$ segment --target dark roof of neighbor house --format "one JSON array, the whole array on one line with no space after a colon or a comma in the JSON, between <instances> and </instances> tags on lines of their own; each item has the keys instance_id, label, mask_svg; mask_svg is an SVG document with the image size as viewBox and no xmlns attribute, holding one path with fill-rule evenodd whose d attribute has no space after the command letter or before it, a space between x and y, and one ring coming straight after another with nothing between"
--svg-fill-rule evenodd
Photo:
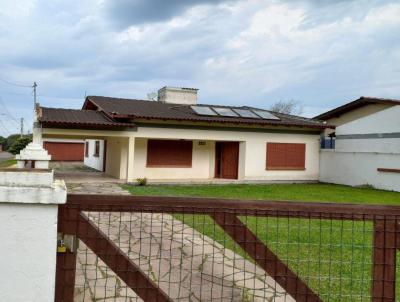
<instances>
[{"instance_id":1,"label":"dark roof of neighbor house","mask_svg":"<svg viewBox=\"0 0 400 302\"><path fill-rule=\"evenodd\" d=\"M275 126L290 126L297 127L318 128L320 129L332 127L321 121L297 116L284 114L251 107L243 106L242 107L199 104L195 106L207 106L236 109L251 109L267 111L279 118L279 120L273 120L257 118L232 117L199 115L194 112L190 105L175 104L144 100L115 98L111 97L95 96L88 96L82 109L85 110L90 109L103 111L111 118L115 120L122 119L150 119L165 120L199 122L226 123L266 126L270 125Z\"/></svg>"},{"instance_id":2,"label":"dark roof of neighbor house","mask_svg":"<svg viewBox=\"0 0 400 302\"><path fill-rule=\"evenodd\" d=\"M369 97L365 97L361 96L360 98L354 101L350 102L338 107L326 112L314 117L314 119L322 120L326 120L330 119L334 117L337 117L343 114L362 107L371 104L379 104L396 105L400 105L400 100L394 99L381 98Z\"/></svg>"},{"instance_id":3,"label":"dark roof of neighbor house","mask_svg":"<svg viewBox=\"0 0 400 302\"><path fill-rule=\"evenodd\" d=\"M131 127L135 125L132 123L123 123L116 121L109 117L104 113L100 111L90 110L83 110L55 108L40 107L39 116L39 121L45 126L71 126L94 127L113 127Z\"/></svg>"}]
</instances>

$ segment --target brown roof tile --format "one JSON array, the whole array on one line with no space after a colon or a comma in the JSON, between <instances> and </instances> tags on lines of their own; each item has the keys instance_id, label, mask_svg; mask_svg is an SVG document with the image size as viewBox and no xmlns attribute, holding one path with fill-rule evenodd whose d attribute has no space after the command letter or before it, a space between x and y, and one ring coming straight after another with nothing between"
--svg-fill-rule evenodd
<instances>
[{"instance_id":1,"label":"brown roof tile","mask_svg":"<svg viewBox=\"0 0 400 302\"><path fill-rule=\"evenodd\" d=\"M283 126L290 126L314 128L325 128L330 127L323 123L323 122L302 117L272 112L270 112L281 120L273 120L249 118L238 117L206 116L199 115L194 112L189 105L172 104L153 101L130 99L126 99L98 96L88 96L82 109L89 109L93 104L99 109L105 112L113 118L153 119L201 122L226 123L230 123L268 126L266 125ZM242 109L249 109L264 110L256 108L243 106L243 107L212 105L199 104L196 106L207 106Z\"/></svg>"},{"instance_id":2,"label":"brown roof tile","mask_svg":"<svg viewBox=\"0 0 400 302\"><path fill-rule=\"evenodd\" d=\"M135 125L131 123L121 123L112 119L105 114L99 111L89 110L64 109L60 108L54 108L40 107L39 120L43 125L47 126L66 125L70 125L86 127L94 126L103 127L134 127Z\"/></svg>"}]
</instances>

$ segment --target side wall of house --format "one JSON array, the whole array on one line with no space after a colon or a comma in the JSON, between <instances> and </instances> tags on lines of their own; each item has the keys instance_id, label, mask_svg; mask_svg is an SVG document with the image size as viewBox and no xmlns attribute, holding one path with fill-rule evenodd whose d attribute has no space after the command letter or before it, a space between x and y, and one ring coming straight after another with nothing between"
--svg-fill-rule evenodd
<instances>
[{"instance_id":1,"label":"side wall of house","mask_svg":"<svg viewBox=\"0 0 400 302\"><path fill-rule=\"evenodd\" d=\"M84 164L87 166L100 171L103 171L104 157L104 151L105 145L104 140L97 140L87 139L89 140L85 140L85 149L86 147L86 141L88 144L88 148L89 146L87 153L88 156L86 158L86 148L85 151ZM95 156L95 143L96 141L100 141L99 142L100 147L98 156Z\"/></svg>"},{"instance_id":2,"label":"side wall of house","mask_svg":"<svg viewBox=\"0 0 400 302\"><path fill-rule=\"evenodd\" d=\"M336 148L333 150L321 150L321 159L320 180L326 182L356 186L359 185L371 185L377 188L382 189L400 191L400 173L378 171L379 168L390 169L400 169L400 106L387 107L383 109L377 105L380 110L366 116L362 116L341 125L336 128Z\"/></svg>"},{"instance_id":3,"label":"side wall of house","mask_svg":"<svg viewBox=\"0 0 400 302\"><path fill-rule=\"evenodd\" d=\"M336 128L336 150L340 151L363 152L394 153L400 153L400 106L394 106L380 111L368 116L360 118L342 125Z\"/></svg>"},{"instance_id":4,"label":"side wall of house","mask_svg":"<svg viewBox=\"0 0 400 302\"><path fill-rule=\"evenodd\" d=\"M214 177L215 155L215 141L235 141L240 142L239 167L239 180L259 181L317 181L319 176L319 134L309 134L279 133L275 133L248 131L224 131L210 130L139 127L136 133L134 162L133 169L133 178L127 181L133 181L137 178L146 177L151 180L167 180L210 179ZM182 139L193 140L193 164L191 168L156 168L146 167L147 149L147 138L162 139ZM299 171L292 170L282 171L276 171L266 170L266 144L269 142L288 143L302 143L306 144L306 169ZM199 141L206 141L205 145L199 144Z\"/></svg>"}]
</instances>

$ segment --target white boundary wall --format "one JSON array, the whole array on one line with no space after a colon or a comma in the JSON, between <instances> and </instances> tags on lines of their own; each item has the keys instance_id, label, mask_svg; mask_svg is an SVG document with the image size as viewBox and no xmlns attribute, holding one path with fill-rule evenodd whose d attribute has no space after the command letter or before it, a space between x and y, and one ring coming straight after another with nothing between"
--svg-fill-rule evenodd
<instances>
[{"instance_id":1,"label":"white boundary wall","mask_svg":"<svg viewBox=\"0 0 400 302\"><path fill-rule=\"evenodd\" d=\"M29 171L0 171L0 273L0 301L15 302L25 301L34 302L54 302L57 241L57 219L58 205L66 202L66 189L63 181L53 181L53 172L38 172L34 169Z\"/></svg>"},{"instance_id":2,"label":"white boundary wall","mask_svg":"<svg viewBox=\"0 0 400 302\"><path fill-rule=\"evenodd\" d=\"M378 168L392 168L400 169L400 153L388 153L362 152L347 152L331 150L321 150L320 155L320 181L323 182L348 185L352 186L371 185L376 188L385 190L400 191L400 173L380 172L377 171Z\"/></svg>"}]
</instances>

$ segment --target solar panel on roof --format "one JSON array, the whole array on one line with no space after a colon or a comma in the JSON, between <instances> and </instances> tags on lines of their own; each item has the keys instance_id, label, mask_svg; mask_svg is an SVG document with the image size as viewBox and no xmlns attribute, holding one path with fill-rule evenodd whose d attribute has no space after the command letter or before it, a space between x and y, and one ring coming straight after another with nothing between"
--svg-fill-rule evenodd
<instances>
[{"instance_id":1,"label":"solar panel on roof","mask_svg":"<svg viewBox=\"0 0 400 302\"><path fill-rule=\"evenodd\" d=\"M241 117L248 118L259 118L261 117L257 115L251 111L246 109L235 109L233 110L241 116Z\"/></svg>"},{"instance_id":2,"label":"solar panel on roof","mask_svg":"<svg viewBox=\"0 0 400 302\"><path fill-rule=\"evenodd\" d=\"M194 113L201 115L216 116L217 114L217 113L213 111L210 107L202 106L191 106L192 110L196 112Z\"/></svg>"},{"instance_id":3,"label":"solar panel on roof","mask_svg":"<svg viewBox=\"0 0 400 302\"><path fill-rule=\"evenodd\" d=\"M232 117L236 117L239 115L229 108L213 107L212 107L214 111L216 111L219 115L223 116Z\"/></svg>"},{"instance_id":4,"label":"solar panel on roof","mask_svg":"<svg viewBox=\"0 0 400 302\"><path fill-rule=\"evenodd\" d=\"M261 117L261 118L265 119L276 120L280 120L279 118L267 111L258 110L254 110L252 111Z\"/></svg>"}]
</instances>

